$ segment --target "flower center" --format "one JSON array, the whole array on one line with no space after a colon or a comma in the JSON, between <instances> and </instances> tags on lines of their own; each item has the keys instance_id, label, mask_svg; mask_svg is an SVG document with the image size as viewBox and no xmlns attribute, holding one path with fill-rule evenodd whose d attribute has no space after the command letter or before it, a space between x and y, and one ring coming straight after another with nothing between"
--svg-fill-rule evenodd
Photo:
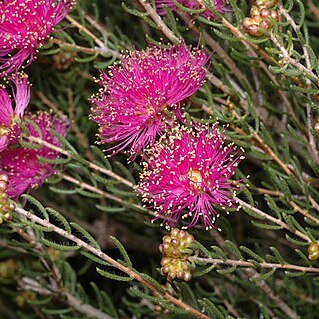
<instances>
[{"instance_id":1,"label":"flower center","mask_svg":"<svg viewBox=\"0 0 319 319\"><path fill-rule=\"evenodd\" d=\"M198 169L190 169L188 173L188 178L189 176L190 183L196 190L200 190L201 189L201 185L203 181L201 173Z\"/></svg>"}]
</instances>

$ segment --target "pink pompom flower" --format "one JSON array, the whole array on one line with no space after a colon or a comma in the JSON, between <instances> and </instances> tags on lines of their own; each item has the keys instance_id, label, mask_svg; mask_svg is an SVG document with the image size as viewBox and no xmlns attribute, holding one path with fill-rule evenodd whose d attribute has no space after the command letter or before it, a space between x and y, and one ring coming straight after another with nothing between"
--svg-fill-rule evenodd
<instances>
[{"instance_id":1,"label":"pink pompom flower","mask_svg":"<svg viewBox=\"0 0 319 319\"><path fill-rule=\"evenodd\" d=\"M224 209L237 207L233 192L240 186L238 182L228 180L233 176L238 165L243 158L232 144L225 145L225 135L218 129L216 124L210 129L208 125L197 124L190 128L177 126L146 152L148 158L145 164L144 171L141 175L140 182L136 189L137 194L141 196L143 201L154 206L157 213L157 218L163 219L169 227L174 227L180 219L191 220L186 228L194 227L200 219L207 230L214 227L215 218L219 216L217 207Z\"/></svg>"},{"instance_id":2,"label":"pink pompom flower","mask_svg":"<svg viewBox=\"0 0 319 319\"><path fill-rule=\"evenodd\" d=\"M54 30L55 26L62 20L71 9L74 3L74 0L4 0L0 2L0 76L18 71L26 60L26 65L30 64L35 58L36 49L40 47Z\"/></svg>"},{"instance_id":3,"label":"pink pompom flower","mask_svg":"<svg viewBox=\"0 0 319 319\"><path fill-rule=\"evenodd\" d=\"M192 10L198 10L203 9L204 11L200 14L204 17L210 20L216 18L216 15L210 10L207 7L204 0L177 0L177 2L181 4L183 6L188 8ZM158 14L163 15L167 14L165 7L166 6L173 11L177 10L178 8L174 2L173 0L156 0L156 5ZM216 11L222 14L226 11L225 4L225 0L213 0L213 3Z\"/></svg>"},{"instance_id":4,"label":"pink pompom flower","mask_svg":"<svg viewBox=\"0 0 319 319\"><path fill-rule=\"evenodd\" d=\"M101 143L117 143L109 149L113 154L129 146L132 159L142 151L145 146L154 144L156 138L174 122L177 118L181 118L181 109L182 101L194 94L203 84L206 72L204 67L207 62L208 57L204 51L197 49L191 49L183 43L177 46L172 46L166 49L151 47L144 51L134 51L128 56L124 56L120 65L114 65L108 75L102 71L99 83L102 87L97 95L92 96L91 101L94 105L92 109L92 119L99 124L99 132Z\"/></svg>"},{"instance_id":5,"label":"pink pompom flower","mask_svg":"<svg viewBox=\"0 0 319 319\"><path fill-rule=\"evenodd\" d=\"M25 110L29 104L30 96L30 85L28 80L25 75L19 74L21 75L16 75L11 78L12 86L12 98L5 87L0 87L0 152L7 148L9 144L16 142L19 137L21 120Z\"/></svg>"},{"instance_id":6,"label":"pink pompom flower","mask_svg":"<svg viewBox=\"0 0 319 319\"><path fill-rule=\"evenodd\" d=\"M58 159L60 155L58 151L53 150L46 146L39 148L27 148L19 147L7 149L0 153L0 174L4 174L8 176L8 196L14 198L18 198L20 195L29 191L29 189L37 187L44 183L44 180L56 172L54 165L40 161L39 157L50 159ZM25 116L34 124L26 124L31 136L39 138L56 146L60 146L60 141L49 131L53 129L64 137L66 134L68 125L68 121L52 116L50 113L40 112L37 114Z\"/></svg>"}]
</instances>

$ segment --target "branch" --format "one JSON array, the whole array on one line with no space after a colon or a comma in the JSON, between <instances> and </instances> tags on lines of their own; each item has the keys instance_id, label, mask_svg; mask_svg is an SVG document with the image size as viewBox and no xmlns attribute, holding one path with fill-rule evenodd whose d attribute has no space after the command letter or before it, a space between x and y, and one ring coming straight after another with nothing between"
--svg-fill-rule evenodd
<instances>
[{"instance_id":1,"label":"branch","mask_svg":"<svg viewBox=\"0 0 319 319\"><path fill-rule=\"evenodd\" d=\"M285 48L278 40L273 33L270 37L270 38L272 41L277 47L281 52L283 59L286 59L290 64L294 66L305 74L307 74L309 78L310 78L318 84L319 83L319 79L315 74L302 64L291 57L287 50Z\"/></svg>"},{"instance_id":2,"label":"branch","mask_svg":"<svg viewBox=\"0 0 319 319\"><path fill-rule=\"evenodd\" d=\"M177 37L175 35L172 30L169 29L163 21L161 17L157 14L156 10L149 4L147 0L138 0L139 2L145 10L148 15L150 16L157 26L159 30L163 32L164 34L172 43L177 44L182 40Z\"/></svg>"},{"instance_id":3,"label":"branch","mask_svg":"<svg viewBox=\"0 0 319 319\"><path fill-rule=\"evenodd\" d=\"M288 200L289 204L297 211L307 218L319 225L319 218L316 217L310 214L309 213L294 202L290 200ZM257 188L257 191L262 194L268 194L274 196L283 197L285 196L284 193L283 193L279 191L274 191L262 188ZM308 198L312 205L316 204L311 196L308 197Z\"/></svg>"},{"instance_id":4,"label":"branch","mask_svg":"<svg viewBox=\"0 0 319 319\"><path fill-rule=\"evenodd\" d=\"M74 296L68 292L56 290L51 286L47 288L43 287L39 282L31 278L23 277L19 283L23 290L30 290L42 295L51 296L55 298L60 300L70 306L76 311L86 315L93 318L100 319L115 319L108 315L88 304L83 303L82 301Z\"/></svg>"},{"instance_id":5,"label":"branch","mask_svg":"<svg viewBox=\"0 0 319 319\"><path fill-rule=\"evenodd\" d=\"M99 47L99 48L104 54L114 56L112 57L120 58L121 56L119 52L109 49L106 45L89 30L74 19L69 15L68 16L67 14L66 19L79 29L81 31L82 31L91 37L94 41Z\"/></svg>"},{"instance_id":6,"label":"branch","mask_svg":"<svg viewBox=\"0 0 319 319\"><path fill-rule=\"evenodd\" d=\"M68 43L55 38L51 38L50 41L51 42L58 45L59 47L64 48L69 48L76 51L91 54L98 54L104 56L105 56L105 51L99 48L89 48L81 46L74 44ZM119 58L119 56L117 53L116 55L112 57Z\"/></svg>"},{"instance_id":7,"label":"branch","mask_svg":"<svg viewBox=\"0 0 319 319\"><path fill-rule=\"evenodd\" d=\"M256 281L256 286L258 286L270 299L274 301L279 308L289 317L286 318L296 319L300 319L296 312L291 309L280 297L275 294L271 288L265 281L266 280L262 280L260 281ZM217 231L213 230L211 232L220 246L225 248L225 242L224 240ZM255 269L251 269L247 268L243 270L245 271L247 277L253 279L258 278L259 276Z\"/></svg>"},{"instance_id":8,"label":"branch","mask_svg":"<svg viewBox=\"0 0 319 319\"><path fill-rule=\"evenodd\" d=\"M306 41L300 30L293 19L291 17L287 11L286 11L282 5L279 5L280 13L281 13L291 25L295 32L303 49L306 65L307 69L309 70L313 69L311 68L310 55L308 49L304 44ZM316 162L319 162L319 158L315 139L314 135L312 134L313 124L313 120L311 114L311 108L309 104L311 100L311 96L307 93L308 101L306 105L307 123L307 128L309 141L309 145L310 151L312 155ZM311 86L311 82L308 78L306 81L308 86L310 87Z\"/></svg>"},{"instance_id":9,"label":"branch","mask_svg":"<svg viewBox=\"0 0 319 319\"><path fill-rule=\"evenodd\" d=\"M236 197L236 201L242 206L247 208L251 210L255 213L272 222L291 232L302 239L309 243L311 243L312 242L307 235L304 234L298 230L294 230L289 227L286 223L264 212L259 209L254 207L247 203Z\"/></svg>"},{"instance_id":10,"label":"branch","mask_svg":"<svg viewBox=\"0 0 319 319\"><path fill-rule=\"evenodd\" d=\"M126 274L132 278L138 281L142 284L150 289L157 294L161 296L169 302L186 311L193 315L197 318L202 319L211 319L209 317L174 297L166 292L164 293L161 291L149 281L145 279L136 271L125 266L112 258L99 249L98 249L83 241L77 237L60 228L46 220L43 220L37 216L28 211L27 211L20 207L16 207L15 211L18 215L23 217L37 224L51 229L56 233L65 238L73 242L82 249L83 249L93 254Z\"/></svg>"},{"instance_id":11,"label":"branch","mask_svg":"<svg viewBox=\"0 0 319 319\"><path fill-rule=\"evenodd\" d=\"M227 265L245 267L251 268L255 268L262 267L260 268L281 269L285 269L298 271L302 272L319 273L319 268L311 267L306 267L297 265L287 264L270 263L264 262L258 263L258 267L256 264L251 262L239 260L234 260L228 259L224 260L222 259L206 258L192 257L191 259L196 262L196 261L201 262L205 262L206 264Z\"/></svg>"},{"instance_id":12,"label":"branch","mask_svg":"<svg viewBox=\"0 0 319 319\"><path fill-rule=\"evenodd\" d=\"M85 161L86 165L91 168L104 174L115 179L133 189L134 185L134 184L124 178L113 172L86 160ZM40 145L45 146L62 154L66 156L75 160L77 160L77 157L73 154L59 147L45 141L39 138L31 136L27 137L26 137L29 141L34 142Z\"/></svg>"},{"instance_id":13,"label":"branch","mask_svg":"<svg viewBox=\"0 0 319 319\"><path fill-rule=\"evenodd\" d=\"M108 199L112 200L121 204L124 206L127 206L127 202L118 197L104 191L103 191L96 187L81 181L80 181L75 178L65 174L61 173L58 175L60 176L65 180L70 182L83 188L93 192L102 196ZM135 204L130 204L130 206L131 206L150 215L154 217L155 213L142 207L142 206Z\"/></svg>"}]
</instances>

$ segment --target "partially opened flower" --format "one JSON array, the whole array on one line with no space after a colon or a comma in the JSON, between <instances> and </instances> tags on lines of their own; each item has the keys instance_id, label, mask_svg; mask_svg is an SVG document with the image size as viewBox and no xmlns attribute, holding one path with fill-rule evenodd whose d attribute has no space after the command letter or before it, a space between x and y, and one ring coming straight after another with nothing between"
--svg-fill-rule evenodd
<instances>
[{"instance_id":1,"label":"partially opened flower","mask_svg":"<svg viewBox=\"0 0 319 319\"><path fill-rule=\"evenodd\" d=\"M188 8L192 10L201 10L202 8L203 12L202 11L201 15L208 19L213 19L217 18L213 11L209 9L205 3L205 0L177 0L177 2L181 4L184 7ZM167 13L165 7L165 6L174 11L178 9L177 5L175 4L173 0L156 0L156 4L157 10L160 15L164 15ZM217 12L222 13L226 12L225 5L225 0L213 0L214 8Z\"/></svg>"},{"instance_id":2,"label":"partially opened flower","mask_svg":"<svg viewBox=\"0 0 319 319\"><path fill-rule=\"evenodd\" d=\"M29 64L33 61L35 57L36 49L40 47L54 30L54 28L65 16L71 9L73 4L73 0L2 0L0 4L0 75L2 75L18 71L24 63Z\"/></svg>"},{"instance_id":3,"label":"partially opened flower","mask_svg":"<svg viewBox=\"0 0 319 319\"><path fill-rule=\"evenodd\" d=\"M58 151L53 150L46 146L39 148L23 148L19 147L5 150L0 153L0 174L6 174L8 177L8 185L7 192L10 197L15 198L26 192L31 188L39 186L44 182L46 178L50 176L56 172L54 165L42 161L38 158L41 157L47 159L57 159L60 155ZM65 137L68 124L66 120L62 120L55 117L48 113L41 112L37 114L28 116L33 124L26 124L30 132L30 135L39 138L56 146L60 146L58 139L49 131L53 129Z\"/></svg>"},{"instance_id":4,"label":"partially opened flower","mask_svg":"<svg viewBox=\"0 0 319 319\"><path fill-rule=\"evenodd\" d=\"M25 75L16 75L11 78L12 86L12 98L10 95L7 88L3 87L0 87L0 152L7 148L10 143L14 143L19 137L21 120L25 110L29 104L30 96L30 86L28 80Z\"/></svg>"},{"instance_id":5,"label":"partially opened flower","mask_svg":"<svg viewBox=\"0 0 319 319\"><path fill-rule=\"evenodd\" d=\"M175 227L180 218L190 220L188 227L192 227L200 220L207 229L214 227L214 222L218 214L217 207L224 209L236 207L236 202L233 197L235 190L239 187L238 183L229 180L234 174L237 166L243 157L239 153L232 144L225 145L225 135L219 131L215 124L211 129L206 125L199 124L191 128L181 127L176 127L167 136L163 136L147 153L149 157L136 190L146 203L153 205L157 212L157 218L161 218L169 226Z\"/></svg>"},{"instance_id":6,"label":"partially opened flower","mask_svg":"<svg viewBox=\"0 0 319 319\"><path fill-rule=\"evenodd\" d=\"M129 146L133 159L146 146L154 143L157 137L174 122L176 117L180 117L181 102L195 93L204 82L205 74L204 66L208 58L205 52L198 49L191 49L183 43L178 46L172 46L167 49L152 47L144 51L135 51L128 56L124 56L120 65L113 66L108 75L102 71L100 81L101 91L90 99L94 105L92 119L100 125L99 135L102 143L117 143L108 149L113 150L113 154Z\"/></svg>"}]
</instances>

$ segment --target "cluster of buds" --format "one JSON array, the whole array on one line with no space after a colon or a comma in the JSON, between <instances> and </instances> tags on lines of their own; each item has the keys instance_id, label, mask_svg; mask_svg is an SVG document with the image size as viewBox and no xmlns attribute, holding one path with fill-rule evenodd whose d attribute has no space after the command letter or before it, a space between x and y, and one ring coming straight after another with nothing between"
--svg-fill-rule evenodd
<instances>
[{"instance_id":1,"label":"cluster of buds","mask_svg":"<svg viewBox=\"0 0 319 319\"><path fill-rule=\"evenodd\" d=\"M193 252L189 245L194 241L194 237L184 230L180 230L174 227L171 231L170 235L165 235L163 238L163 242L160 246L159 249L163 256L161 263L162 268L161 269L162 274L167 276L168 281L171 281L177 278L178 279L186 281L190 281L192 278L192 274L193 266L189 260L189 258Z\"/></svg>"},{"instance_id":2,"label":"cluster of buds","mask_svg":"<svg viewBox=\"0 0 319 319\"><path fill-rule=\"evenodd\" d=\"M243 19L242 24L243 29L249 34L253 36L260 36L264 35L265 31L272 28L275 21L278 21L278 12L274 8L277 4L279 0L257 0L250 10L250 15L251 17Z\"/></svg>"},{"instance_id":3,"label":"cluster of buds","mask_svg":"<svg viewBox=\"0 0 319 319\"><path fill-rule=\"evenodd\" d=\"M317 243L311 243L308 247L308 255L309 253L308 258L311 260L317 260L319 257L319 244Z\"/></svg>"},{"instance_id":4,"label":"cluster of buds","mask_svg":"<svg viewBox=\"0 0 319 319\"><path fill-rule=\"evenodd\" d=\"M12 218L12 212L15 208L13 204L9 201L9 198L7 194L8 180L8 176L4 174L0 174L0 225L4 222L9 222Z\"/></svg>"}]
</instances>

